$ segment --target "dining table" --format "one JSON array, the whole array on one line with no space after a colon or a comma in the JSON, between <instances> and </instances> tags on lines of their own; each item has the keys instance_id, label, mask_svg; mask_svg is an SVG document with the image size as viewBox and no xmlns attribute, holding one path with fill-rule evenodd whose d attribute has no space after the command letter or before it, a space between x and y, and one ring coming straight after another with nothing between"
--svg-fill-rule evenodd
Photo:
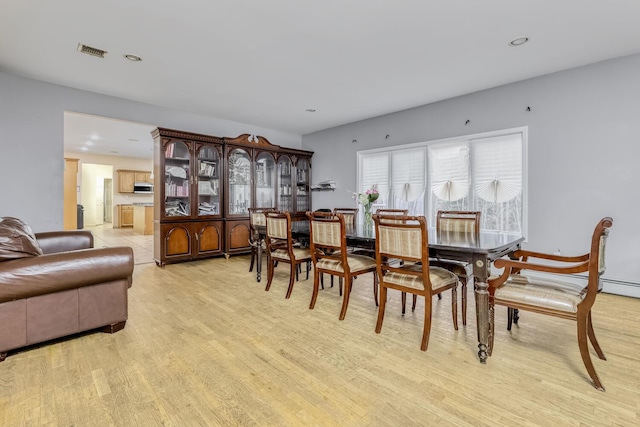
<instances>
[{"instance_id":1,"label":"dining table","mask_svg":"<svg viewBox=\"0 0 640 427\"><path fill-rule=\"evenodd\" d=\"M428 249L430 258L434 259L465 262L472 266L474 280L478 349L478 356L481 363L486 363L488 354L490 339L490 322L494 319L490 314L488 284L488 279L492 262L498 259L509 255L518 250L525 237L518 233L512 233L492 231L480 231L479 239L472 239L461 236L439 235L434 228L429 228L428 233ZM346 228L346 243L348 247L375 251L375 229L371 227L366 227L360 224ZM292 221L292 237L303 243L309 239L309 220ZM262 245L258 245L256 276L258 283L261 278ZM256 226L256 231L263 239L267 231L264 226Z\"/></svg>"}]
</instances>

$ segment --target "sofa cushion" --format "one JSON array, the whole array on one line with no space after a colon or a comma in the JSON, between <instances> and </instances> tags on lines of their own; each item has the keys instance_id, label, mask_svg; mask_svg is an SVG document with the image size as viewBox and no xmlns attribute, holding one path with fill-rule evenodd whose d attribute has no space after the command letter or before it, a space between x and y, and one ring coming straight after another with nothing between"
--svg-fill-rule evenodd
<instances>
[{"instance_id":1,"label":"sofa cushion","mask_svg":"<svg viewBox=\"0 0 640 427\"><path fill-rule=\"evenodd\" d=\"M10 217L2 217L0 220L0 261L37 256L43 254L31 229L28 225L19 219Z\"/></svg>"}]
</instances>

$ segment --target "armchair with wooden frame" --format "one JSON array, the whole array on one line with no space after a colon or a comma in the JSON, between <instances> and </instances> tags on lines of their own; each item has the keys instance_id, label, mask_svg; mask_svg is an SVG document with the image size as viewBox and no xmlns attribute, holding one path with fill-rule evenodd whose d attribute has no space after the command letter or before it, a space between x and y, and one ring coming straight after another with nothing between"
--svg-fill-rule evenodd
<instances>
[{"instance_id":1,"label":"armchair with wooden frame","mask_svg":"<svg viewBox=\"0 0 640 427\"><path fill-rule=\"evenodd\" d=\"M425 216L387 216L375 214L374 218L376 234L376 260L380 291L380 299L376 329L376 333L380 333L384 317L387 297L387 289L393 289L406 293L423 296L425 300L425 315L421 345L422 352L427 350L431 326L433 296L444 291L451 289L452 293L452 315L454 330L458 330L457 317L457 296L458 276L442 268L430 266L428 256L428 236ZM404 261L399 266L385 261L390 258L394 258Z\"/></svg>"},{"instance_id":2,"label":"armchair with wooden frame","mask_svg":"<svg viewBox=\"0 0 640 427\"><path fill-rule=\"evenodd\" d=\"M266 241L268 272L268 280L265 290L268 291L272 283L275 268L278 263L286 263L290 265L290 271L289 284L286 295L286 299L290 297L292 292L294 283L298 272L298 266L306 263L307 275L308 280L311 260L311 256L308 248L303 248L295 246L292 238L291 223L291 218L289 212L275 212L266 212Z\"/></svg>"},{"instance_id":3,"label":"armchair with wooden frame","mask_svg":"<svg viewBox=\"0 0 640 427\"><path fill-rule=\"evenodd\" d=\"M321 274L328 274L338 276L341 280L344 278L343 302L339 317L340 321L345 318L348 306L354 278L362 274L373 273L374 296L377 302L377 288L376 261L370 257L349 253L346 247L346 227L344 215L340 213L307 212L310 224L310 248L314 269L314 285L312 297L309 308L314 309L320 285Z\"/></svg>"},{"instance_id":4,"label":"armchair with wooden frame","mask_svg":"<svg viewBox=\"0 0 640 427\"><path fill-rule=\"evenodd\" d=\"M602 290L600 277L605 271L604 251L609 230L613 222L610 217L605 217L598 222L592 235L589 253L579 256L563 256L522 250L516 251L514 255L519 260L501 259L494 262L495 268L504 268L502 274L489 280L490 308L489 355L493 352L495 335L494 306L499 305L508 307L510 316L513 309L523 310L577 321L577 337L581 357L595 388L601 391L605 390L596 372L590 356L587 339L600 359L607 360L596 339L592 321L592 309L596 296ZM544 274L569 275L587 273L587 284L564 282L550 279L543 275L526 275L527 271L540 272ZM532 259L542 260L542 262L531 262Z\"/></svg>"}]
</instances>

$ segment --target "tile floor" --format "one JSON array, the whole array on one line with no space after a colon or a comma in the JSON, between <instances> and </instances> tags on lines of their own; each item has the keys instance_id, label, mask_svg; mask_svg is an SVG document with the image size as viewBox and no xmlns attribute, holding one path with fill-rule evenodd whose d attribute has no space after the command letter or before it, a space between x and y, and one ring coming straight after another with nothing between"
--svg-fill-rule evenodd
<instances>
[{"instance_id":1,"label":"tile floor","mask_svg":"<svg viewBox=\"0 0 640 427\"><path fill-rule=\"evenodd\" d=\"M150 263L154 262L153 257L153 235L142 235L135 233L132 228L113 228L111 223L106 223L102 225L85 227L85 229L91 231L94 236L94 247L98 248L103 247L128 246L132 248L134 253L134 264L141 264Z\"/></svg>"}]
</instances>

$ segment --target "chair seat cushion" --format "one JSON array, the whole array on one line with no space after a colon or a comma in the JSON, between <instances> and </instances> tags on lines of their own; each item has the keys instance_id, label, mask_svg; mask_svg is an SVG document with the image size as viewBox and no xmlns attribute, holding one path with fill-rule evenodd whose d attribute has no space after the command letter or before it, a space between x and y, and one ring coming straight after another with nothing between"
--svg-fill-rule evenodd
<instances>
[{"instance_id":1,"label":"chair seat cushion","mask_svg":"<svg viewBox=\"0 0 640 427\"><path fill-rule=\"evenodd\" d=\"M347 259L351 273L355 273L376 268L376 260L368 256L360 255L348 254ZM342 273L344 272L342 261L329 258L322 258L316 262L316 268L326 270Z\"/></svg>"},{"instance_id":2,"label":"chair seat cushion","mask_svg":"<svg viewBox=\"0 0 640 427\"><path fill-rule=\"evenodd\" d=\"M436 259L430 259L428 264L432 267L440 267L452 272L461 278L466 278L472 276L467 269L470 265L466 263L457 261L442 260Z\"/></svg>"},{"instance_id":3,"label":"chair seat cushion","mask_svg":"<svg viewBox=\"0 0 640 427\"><path fill-rule=\"evenodd\" d=\"M383 282L389 283L414 289L423 290L425 289L423 281L421 276L410 274L404 274L401 272L388 272L384 277ZM433 291L444 288L458 282L458 277L453 273L439 267L429 267L429 279L431 283ZM410 264L399 267L403 270L414 272L419 272L422 270L422 266L418 264Z\"/></svg>"},{"instance_id":4,"label":"chair seat cushion","mask_svg":"<svg viewBox=\"0 0 640 427\"><path fill-rule=\"evenodd\" d=\"M583 300L586 288L578 284L553 280L545 278L517 274L512 276L500 287L496 289L494 294L496 302L506 305L510 302L525 304L531 306L555 310L572 313L576 313L578 304Z\"/></svg>"},{"instance_id":5,"label":"chair seat cushion","mask_svg":"<svg viewBox=\"0 0 640 427\"><path fill-rule=\"evenodd\" d=\"M311 254L308 248L302 248L294 247L293 250L294 257L296 261L305 260L311 260ZM283 249L277 249L271 252L271 256L272 258L286 261L290 261L289 252Z\"/></svg>"}]
</instances>

